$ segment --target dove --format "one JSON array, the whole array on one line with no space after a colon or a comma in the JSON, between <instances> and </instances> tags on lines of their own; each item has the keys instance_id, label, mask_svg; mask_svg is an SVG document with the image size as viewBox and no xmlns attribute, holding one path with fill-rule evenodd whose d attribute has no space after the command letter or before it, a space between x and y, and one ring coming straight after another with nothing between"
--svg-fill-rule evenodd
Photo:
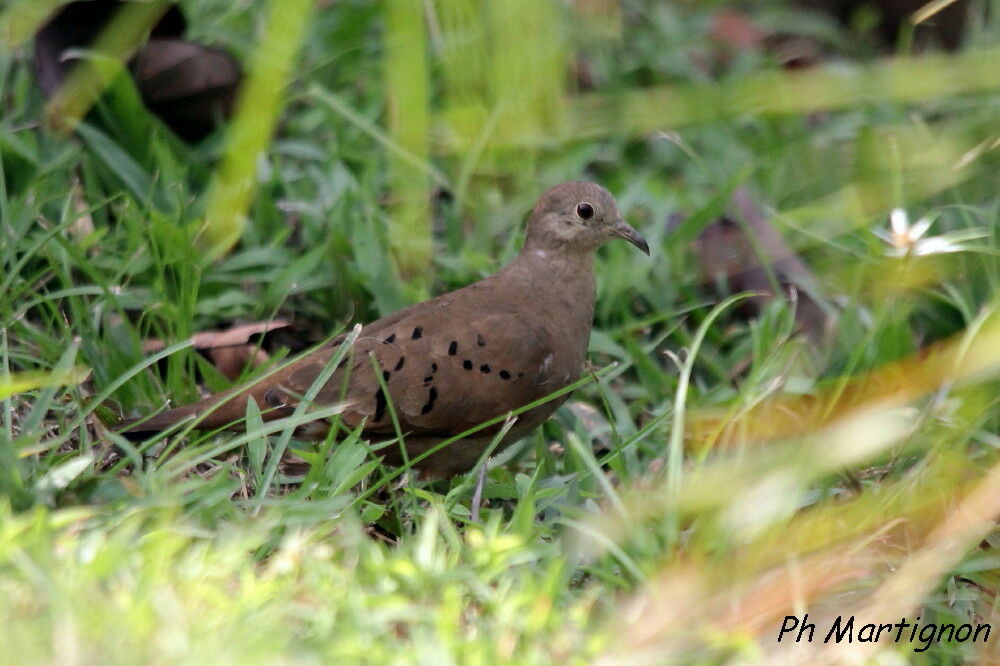
<instances>
[{"instance_id":1,"label":"dove","mask_svg":"<svg viewBox=\"0 0 1000 666\"><path fill-rule=\"evenodd\" d=\"M451 438L550 395L580 379L592 327L596 293L594 251L611 240L622 239L649 255L647 241L624 220L612 195L602 186L586 182L569 182L552 187L542 194L528 218L524 244L518 255L498 272L470 285L411 306L363 326L351 348L315 396L313 405L344 404L340 422L377 444L398 437L390 409L395 413L408 458L412 460ZM255 400L265 421L289 416L337 352L342 337L293 361L258 382L145 418L122 432L130 439L141 440L187 419L195 419L200 429L241 428L248 399ZM500 422L454 442L422 460L416 467L429 478L446 478L470 470L503 427ZM497 450L524 437L543 422L567 399L568 393L521 412L504 435ZM389 464L403 464L400 446L385 446L380 452ZM327 436L330 423L321 420L303 427L310 437Z\"/></svg>"}]
</instances>

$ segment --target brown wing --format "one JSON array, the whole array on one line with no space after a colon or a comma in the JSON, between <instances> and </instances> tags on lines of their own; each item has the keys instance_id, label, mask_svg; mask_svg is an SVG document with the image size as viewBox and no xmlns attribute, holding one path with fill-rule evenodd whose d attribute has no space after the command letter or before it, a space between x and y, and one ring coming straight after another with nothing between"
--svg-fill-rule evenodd
<instances>
[{"instance_id":1,"label":"brown wing","mask_svg":"<svg viewBox=\"0 0 1000 666\"><path fill-rule=\"evenodd\" d=\"M394 409L403 434L452 436L545 396L572 379L581 360L557 357L560 348L549 328L514 309L509 298L500 299L488 280L392 314L367 326L314 399L316 404L349 403L341 418L350 428L364 422L366 434L391 436L395 431L389 405ZM267 421L289 415L338 351L339 339L293 363L247 389L227 391L194 404L164 412L125 432L135 438L167 427L180 419L197 415L204 427L220 427L239 420L245 412L246 398L254 398ZM382 391L379 375L389 392Z\"/></svg>"},{"instance_id":2,"label":"brown wing","mask_svg":"<svg viewBox=\"0 0 1000 666\"><path fill-rule=\"evenodd\" d=\"M476 312L457 320L451 303L445 302L363 330L352 351L351 360L338 369L317 396L316 403L333 403L345 398L355 406L341 417L352 427L364 420L369 434L393 434L394 428L389 410L391 402L403 433L454 435L544 396L556 388L550 376L555 346L551 335L541 326L526 321L523 315L507 311ZM294 405L295 397L306 393L334 351L323 350L310 362L298 367L265 397L269 406L277 406L280 399ZM381 375L389 394L385 396L376 373Z\"/></svg>"}]
</instances>

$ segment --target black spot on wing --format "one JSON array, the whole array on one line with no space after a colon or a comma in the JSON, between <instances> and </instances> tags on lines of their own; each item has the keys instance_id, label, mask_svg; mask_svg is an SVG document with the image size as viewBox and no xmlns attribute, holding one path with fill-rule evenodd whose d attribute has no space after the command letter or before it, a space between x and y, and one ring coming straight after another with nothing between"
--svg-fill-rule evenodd
<instances>
[{"instance_id":1,"label":"black spot on wing","mask_svg":"<svg viewBox=\"0 0 1000 666\"><path fill-rule=\"evenodd\" d=\"M484 374L488 374L492 371L491 370L490 366L487 364L482 364L480 367L480 372Z\"/></svg>"},{"instance_id":2,"label":"black spot on wing","mask_svg":"<svg viewBox=\"0 0 1000 666\"><path fill-rule=\"evenodd\" d=\"M422 327L415 327L412 332L411 336L411 340L412 339L416 340L421 338L422 336Z\"/></svg>"},{"instance_id":3,"label":"black spot on wing","mask_svg":"<svg viewBox=\"0 0 1000 666\"><path fill-rule=\"evenodd\" d=\"M375 392L375 410L373 422L379 422L384 416L387 404L385 393L380 389Z\"/></svg>"},{"instance_id":4,"label":"black spot on wing","mask_svg":"<svg viewBox=\"0 0 1000 666\"><path fill-rule=\"evenodd\" d=\"M386 338L382 341L386 344L390 344L394 342L396 338L396 334L392 333Z\"/></svg>"},{"instance_id":5,"label":"black spot on wing","mask_svg":"<svg viewBox=\"0 0 1000 666\"><path fill-rule=\"evenodd\" d=\"M477 345L480 347L484 347L486 344L485 337L481 334L477 334Z\"/></svg>"},{"instance_id":6,"label":"black spot on wing","mask_svg":"<svg viewBox=\"0 0 1000 666\"><path fill-rule=\"evenodd\" d=\"M431 387L429 391L428 401L421 409L421 415L426 414L432 411L434 403L437 397L438 393L436 387Z\"/></svg>"},{"instance_id":7,"label":"black spot on wing","mask_svg":"<svg viewBox=\"0 0 1000 666\"><path fill-rule=\"evenodd\" d=\"M287 404L285 398L284 392L277 387L274 387L266 391L263 397L263 401L266 406L273 408L285 406Z\"/></svg>"},{"instance_id":8,"label":"black spot on wing","mask_svg":"<svg viewBox=\"0 0 1000 666\"><path fill-rule=\"evenodd\" d=\"M400 357L400 358L394 368L394 371L399 371L404 367L405 357Z\"/></svg>"},{"instance_id":9,"label":"black spot on wing","mask_svg":"<svg viewBox=\"0 0 1000 666\"><path fill-rule=\"evenodd\" d=\"M506 380L510 379L511 375L510 374L507 370L500 370L499 375L501 379Z\"/></svg>"},{"instance_id":10,"label":"black spot on wing","mask_svg":"<svg viewBox=\"0 0 1000 666\"><path fill-rule=\"evenodd\" d=\"M458 346L457 341L452 340L448 348L448 356L454 356L457 354L457 350Z\"/></svg>"},{"instance_id":11,"label":"black spot on wing","mask_svg":"<svg viewBox=\"0 0 1000 666\"><path fill-rule=\"evenodd\" d=\"M472 370L473 366L473 364L471 360L467 359L463 361L463 368L466 370Z\"/></svg>"}]
</instances>

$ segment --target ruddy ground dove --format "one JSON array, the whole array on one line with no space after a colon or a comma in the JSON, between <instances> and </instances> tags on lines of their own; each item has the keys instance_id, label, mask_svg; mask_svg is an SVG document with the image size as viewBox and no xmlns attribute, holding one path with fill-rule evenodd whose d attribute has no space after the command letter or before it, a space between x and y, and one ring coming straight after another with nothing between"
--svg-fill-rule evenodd
<instances>
[{"instance_id":1,"label":"ruddy ground dove","mask_svg":"<svg viewBox=\"0 0 1000 666\"><path fill-rule=\"evenodd\" d=\"M362 433L375 443L397 437L389 406L394 410L410 460L449 438L543 398L576 381L581 373L591 331L596 289L593 264L595 250L609 240L621 237L648 254L647 241L624 221L610 192L596 184L570 181L544 192L530 215L524 246L518 256L500 271L476 283L398 311L363 327L349 354L319 391L313 404L327 405L345 401L341 422L352 429L362 425ZM194 416L202 428L240 427L249 397L257 403L265 421L289 415L338 350L338 339L246 388L226 392L148 418L123 432L129 439L140 439ZM448 477L471 468L499 432L499 423L444 447L417 465L429 477ZM499 445L513 444L547 419L568 396L563 395L521 413ZM400 465L402 456L397 445L383 448L387 462ZM329 427L325 421L309 425L311 436L324 435Z\"/></svg>"}]
</instances>

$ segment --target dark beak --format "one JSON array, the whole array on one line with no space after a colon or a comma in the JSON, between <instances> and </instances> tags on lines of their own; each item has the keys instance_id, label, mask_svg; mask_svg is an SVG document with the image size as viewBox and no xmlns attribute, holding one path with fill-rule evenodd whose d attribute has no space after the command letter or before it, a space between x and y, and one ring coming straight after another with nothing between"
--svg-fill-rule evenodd
<instances>
[{"instance_id":1,"label":"dark beak","mask_svg":"<svg viewBox=\"0 0 1000 666\"><path fill-rule=\"evenodd\" d=\"M648 244L644 238L633 228L622 219L618 219L611 228L611 232L615 235L627 241L646 254L650 254Z\"/></svg>"}]
</instances>

